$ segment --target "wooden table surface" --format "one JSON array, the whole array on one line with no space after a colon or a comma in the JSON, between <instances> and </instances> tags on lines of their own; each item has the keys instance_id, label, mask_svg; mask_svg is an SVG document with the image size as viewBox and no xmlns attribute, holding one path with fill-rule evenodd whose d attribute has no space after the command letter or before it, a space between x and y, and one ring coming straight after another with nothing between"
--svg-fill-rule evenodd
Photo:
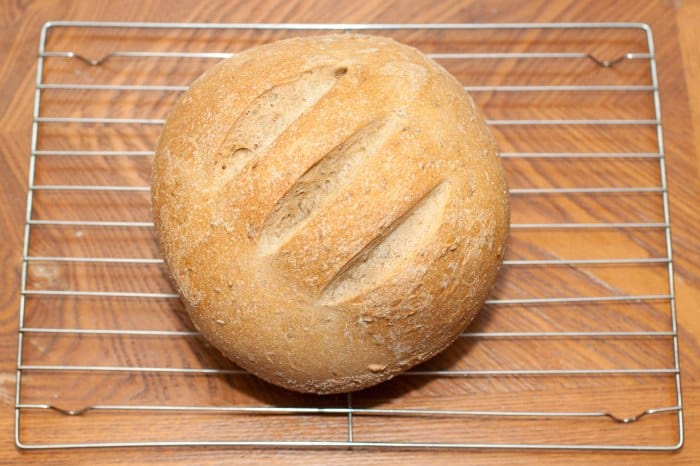
<instances>
[{"instance_id":1,"label":"wooden table surface","mask_svg":"<svg viewBox=\"0 0 700 466\"><path fill-rule=\"evenodd\" d=\"M694 309L700 298L700 247L697 236L700 183L697 151L700 145L700 57L696 48L700 40L700 1L666 0L643 2L624 0L615 2L554 0L548 1L478 1L410 2L368 0L357 4L341 0L316 2L307 0L246 2L230 1L208 2L162 1L33 1L5 0L0 8L0 108L5 109L0 117L0 188L2 192L1 226L5 239L0 245L3 261L0 318L0 464L23 462L42 464L112 464L116 462L198 464L257 464L264 461L300 464L356 463L383 464L559 464L563 463L588 464L596 462L622 464L700 464L700 345L700 316ZM244 22L418 22L525 22L618 21L645 22L652 26L657 47L666 150L674 258L685 419L685 446L677 452L489 451L312 450L211 447L19 451L13 441L17 331L21 260L37 47L42 23L52 20ZM54 416L38 416L30 426L51 436ZM644 390L618 394L628 406L643 405ZM626 442L633 443L645 435L641 429L630 429ZM109 430L111 426L97 423L90 428ZM449 431L449 425L441 424L434 428ZM26 353L42 356L34 347Z\"/></svg>"}]
</instances>

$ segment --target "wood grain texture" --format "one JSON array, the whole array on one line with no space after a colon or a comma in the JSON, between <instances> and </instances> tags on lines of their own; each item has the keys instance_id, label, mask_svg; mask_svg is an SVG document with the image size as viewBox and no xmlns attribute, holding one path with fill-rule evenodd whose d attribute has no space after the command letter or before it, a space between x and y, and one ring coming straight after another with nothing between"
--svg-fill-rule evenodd
<instances>
[{"instance_id":1,"label":"wood grain texture","mask_svg":"<svg viewBox=\"0 0 700 466\"><path fill-rule=\"evenodd\" d=\"M265 461L297 464L360 463L383 464L533 464L590 463L695 464L700 463L700 318L693 308L700 299L700 249L697 239L700 188L697 150L700 146L697 33L700 11L696 2L651 1L643 5L631 0L612 4L593 1L445 1L431 7L430 2L294 2L129 2L127 7L109 2L6 1L0 11L0 108L8 109L0 116L0 186L3 204L0 217L5 234L0 253L4 265L0 298L0 463L111 464L119 462L192 464L258 464ZM17 451L12 441L17 310L37 43L41 24L59 19L239 22L479 22L534 21L640 21L652 24L657 48L668 171L686 418L686 445L679 453L629 453L493 451L419 451L271 450L220 448L184 448L30 452ZM245 376L195 378L157 375L135 378L128 374L57 379L49 373L31 373L25 403L39 403L57 396L69 408L134 399L157 403L195 399L204 390L216 403L284 405L288 396ZM532 409L547 409L564 393L580 392L581 409L600 410L589 400L606 399L626 413L656 405L672 404L668 381L652 377L618 381L618 390L609 390L616 381L604 380L595 383L531 380L478 382L470 409L500 409L525 396L532 396ZM557 360L557 342L485 342L456 350L444 359L469 352L471 367L579 367L583 365L669 366L667 347L656 342L580 340L577 360ZM34 335L27 339L25 356L35 364L59 363L69 353L74 363L163 365L180 361L175 354L204 365L227 364L187 339L144 342L105 336L75 339ZM27 326L103 328L139 328L145 325L176 330L191 329L182 310L173 312L171 303L151 300L137 311L124 303L92 300L87 304L93 312L77 312L85 303L45 300L35 302ZM603 311L592 306L540 309L532 316L492 314L475 322L474 331L533 329L586 330L638 330L640 321L653 330L667 324L661 306L611 306ZM524 211L539 212L541 221L660 221L658 200L635 194L612 199L599 196L538 198L534 206L522 198L514 198L514 222ZM628 280L620 268L563 270L555 283L543 283L549 277L536 270L509 272L494 293L504 296L582 291L566 287L574 280L593 293L611 288L628 292L663 289L664 271L654 266L636 270L641 280ZM56 413L37 412L26 416L27 440L113 439L112 430L127 436L130 427L145 439L164 428L187 432L186 422L207 424L207 419L165 415L144 426L136 417L111 418L97 415L57 421ZM513 236L509 251L512 258L533 258L532 244L546 242L552 254L570 258L598 243L597 257L607 257L618 243L627 245L615 254L626 257L660 256L658 231L637 231L618 238L591 231L572 243L570 235L522 231ZM99 229L83 230L36 228L31 254L52 255L94 251L116 256L158 257L149 232L125 235ZM506 165L512 187L526 187L534 180L544 186L556 179L560 186L606 185L612 176L621 187L639 180L638 166L617 160L605 170L588 170L586 164L513 160ZM107 159L91 163L77 157L66 160L43 159L38 183L92 183L96 180L146 185L149 165L143 160ZM148 219L148 196L135 192L126 199L105 192L83 206L73 193L42 193L34 199L37 217L59 210L96 219L125 218ZM649 107L622 96L610 103L598 94L582 99L538 93L540 118L600 116L591 109L608 108L606 118L645 117ZM417 393L443 398L446 405L464 398L464 385L442 380L425 381L407 380L367 392L359 402L399 407L427 401ZM104 134L65 133L46 124L40 143L53 148L98 147L102 140L119 141L126 149L149 150L158 134L158 128L104 129ZM240 417L240 431L253 438L273 429L295 439L298 428L309 438L335 438L344 434L344 418L329 418L323 425L305 418ZM400 434L404 439L427 440L469 428L468 422L438 419L429 424L390 424L378 417L358 423L356 435L389 440ZM98 286L107 266L74 264L30 269L30 287ZM568 150L596 135L585 129L557 137L503 127L496 134L511 145L502 150ZM94 115L119 96L106 90L95 95L94 105L75 105L79 97L65 90L46 100L43 115ZM129 269L109 266L113 289L168 289L167 280L147 266ZM496 118L527 117L533 102L522 94L503 104L504 96L478 95L479 103ZM602 433L642 442L657 425L656 442L673 442L663 419L649 418L622 433L601 422ZM121 117L134 116L132 109L150 109L146 116L160 118L173 102L170 97L139 94L117 106ZM532 437L515 424L484 422L472 440L524 441ZM449 70L478 84L504 83L520 63L505 63L501 67ZM620 130L615 133L621 150L643 149L654 141L654 132ZM177 84L189 82L200 70L161 69L163 77ZM559 421L546 424L560 438L578 441L575 425ZM50 70L52 79L93 80L57 65ZM221 418L215 418L202 436L227 429ZM641 179L653 185L658 174L650 163ZM109 41L91 43L91 52L98 56ZM644 76L649 70L626 67L631 76ZM296 397L294 403L317 404L316 398ZM130 48L140 38L124 37L125 50ZM452 361L436 360L430 364L464 363L458 356ZM512 287L529 279L534 284L524 289ZM57 48L75 37L56 38ZM556 74L556 64L537 75ZM565 176L571 172L586 173L585 179ZM181 45L207 39L191 36ZM129 77L117 73L112 82ZM502 354L519 356L500 360Z\"/></svg>"}]
</instances>

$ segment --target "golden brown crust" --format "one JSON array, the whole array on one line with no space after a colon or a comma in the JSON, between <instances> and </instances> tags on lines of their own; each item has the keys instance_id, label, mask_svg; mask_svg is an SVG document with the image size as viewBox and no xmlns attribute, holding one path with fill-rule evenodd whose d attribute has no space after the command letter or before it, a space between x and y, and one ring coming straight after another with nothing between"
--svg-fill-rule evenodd
<instances>
[{"instance_id":1,"label":"golden brown crust","mask_svg":"<svg viewBox=\"0 0 700 466\"><path fill-rule=\"evenodd\" d=\"M480 113L454 77L414 49L385 38L360 35L333 35L282 41L252 49L217 65L194 83L174 107L161 136L154 161L152 196L156 231L168 268L196 327L214 345L237 364L268 381L300 392L330 393L357 390L388 379L446 348L475 316L495 280L503 253L509 224L509 205L504 173L493 140Z\"/></svg>"}]
</instances>

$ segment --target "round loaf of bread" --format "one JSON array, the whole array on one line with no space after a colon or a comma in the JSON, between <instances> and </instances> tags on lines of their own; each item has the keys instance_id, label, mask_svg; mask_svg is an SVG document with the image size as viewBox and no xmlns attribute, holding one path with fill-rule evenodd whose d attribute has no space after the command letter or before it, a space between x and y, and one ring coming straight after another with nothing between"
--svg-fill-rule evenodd
<instances>
[{"instance_id":1,"label":"round loaf of bread","mask_svg":"<svg viewBox=\"0 0 700 466\"><path fill-rule=\"evenodd\" d=\"M167 120L156 150L152 184L153 210L157 236L170 273L195 326L208 341L238 365L269 382L301 392L333 393L357 390L388 379L444 350L461 333L483 304L500 267L509 225L509 201L504 172L494 141L478 109L456 79L417 50L387 38L347 34L285 40L255 48L221 62L197 80L179 100Z\"/></svg>"}]
</instances>

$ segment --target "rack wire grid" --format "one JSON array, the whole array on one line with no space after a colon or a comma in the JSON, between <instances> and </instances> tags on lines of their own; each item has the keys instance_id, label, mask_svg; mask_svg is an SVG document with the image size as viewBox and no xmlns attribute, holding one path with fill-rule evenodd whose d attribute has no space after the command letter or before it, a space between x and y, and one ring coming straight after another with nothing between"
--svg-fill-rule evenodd
<instances>
[{"instance_id":1,"label":"rack wire grid","mask_svg":"<svg viewBox=\"0 0 700 466\"><path fill-rule=\"evenodd\" d=\"M182 446L601 449L675 450L684 442L668 201L658 82L651 28L644 24L195 24L53 22L44 25L39 45L20 296L15 423L15 445L27 449L83 447ZM512 233L502 274L478 320L445 353L389 382L351 395L315 396L292 393L266 384L236 367L209 348L192 327L169 282L153 236L149 200L150 163L161 124L181 90L216 61L251 46L290 36L352 31L386 35L418 47L455 75L484 110L502 151L512 195Z\"/></svg>"}]
</instances>

